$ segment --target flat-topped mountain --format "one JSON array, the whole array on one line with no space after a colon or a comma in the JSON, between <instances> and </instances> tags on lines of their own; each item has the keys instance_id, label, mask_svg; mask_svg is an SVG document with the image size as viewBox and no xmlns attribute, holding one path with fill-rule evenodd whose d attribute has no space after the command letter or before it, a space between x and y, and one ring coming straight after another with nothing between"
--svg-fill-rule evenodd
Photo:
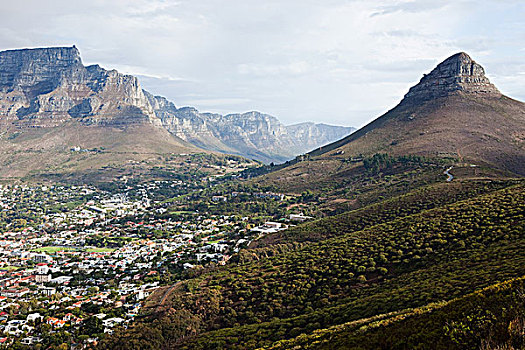
<instances>
[{"instance_id":1,"label":"flat-topped mountain","mask_svg":"<svg viewBox=\"0 0 525 350\"><path fill-rule=\"evenodd\" d=\"M344 139L311 152L309 156L345 156L369 155L380 152L395 155L413 154L434 157L448 157L479 165L485 165L520 175L525 175L525 104L501 94L485 75L483 67L474 61L466 53L458 53L442 62L407 93L402 101L394 108Z\"/></svg>"},{"instance_id":2,"label":"flat-topped mountain","mask_svg":"<svg viewBox=\"0 0 525 350\"><path fill-rule=\"evenodd\" d=\"M114 70L108 71L95 64L85 67L82 63L78 49L74 47L69 48L54 48L15 50L0 52L0 90L3 102L0 107L0 114L11 120L15 120L18 126L44 127L75 118L85 124L105 123L110 124L127 124L140 122L143 118L155 123L153 109L135 77L121 74Z\"/></svg>"},{"instance_id":3,"label":"flat-topped mountain","mask_svg":"<svg viewBox=\"0 0 525 350\"><path fill-rule=\"evenodd\" d=\"M84 66L77 47L66 47L14 50L0 52L0 125L3 131L0 140L0 151L5 151L8 158L14 151L21 152L29 148L63 153L76 146L84 149L101 148L120 152L171 153L188 153L206 150L240 155L266 162L281 162L347 135L353 130L345 127L334 127L329 131L321 126L306 143L300 136L316 126L306 126L304 132L288 132L288 128L273 117L256 112L223 116L209 113L202 113L191 107L177 108L172 102L143 90L135 76L121 74L115 70L106 70L97 65ZM22 173L14 160L9 173Z\"/></svg>"}]
</instances>

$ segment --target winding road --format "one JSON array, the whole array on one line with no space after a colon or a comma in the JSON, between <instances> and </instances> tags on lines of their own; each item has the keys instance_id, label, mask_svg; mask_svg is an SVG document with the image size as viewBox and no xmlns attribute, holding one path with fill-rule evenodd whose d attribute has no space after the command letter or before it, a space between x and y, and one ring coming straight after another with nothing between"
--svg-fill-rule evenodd
<instances>
[{"instance_id":1,"label":"winding road","mask_svg":"<svg viewBox=\"0 0 525 350\"><path fill-rule=\"evenodd\" d=\"M446 181L449 182L451 182L453 180L454 176L448 172L454 167L452 166L451 166L445 170L443 174L447 175L448 177Z\"/></svg>"}]
</instances>

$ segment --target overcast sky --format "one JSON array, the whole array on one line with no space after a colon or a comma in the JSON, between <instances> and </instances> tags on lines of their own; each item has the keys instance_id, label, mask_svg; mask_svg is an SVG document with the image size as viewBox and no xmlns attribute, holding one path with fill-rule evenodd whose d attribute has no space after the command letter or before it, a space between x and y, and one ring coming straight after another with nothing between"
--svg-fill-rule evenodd
<instances>
[{"instance_id":1,"label":"overcast sky","mask_svg":"<svg viewBox=\"0 0 525 350\"><path fill-rule=\"evenodd\" d=\"M164 1L156 0L19 0L0 0L0 50L30 47L77 45L85 64L97 63L104 67L139 76L142 86L154 94L166 96L178 106L192 105L203 111L226 113L256 110L274 115L286 124L307 121L353 126L361 126L396 105L404 94L440 61L457 52L464 51L485 67L488 76L502 92L516 99L525 100L525 0L476 1L456 0L381 1L323 0L241 0L237 1L219 0Z\"/></svg>"}]
</instances>

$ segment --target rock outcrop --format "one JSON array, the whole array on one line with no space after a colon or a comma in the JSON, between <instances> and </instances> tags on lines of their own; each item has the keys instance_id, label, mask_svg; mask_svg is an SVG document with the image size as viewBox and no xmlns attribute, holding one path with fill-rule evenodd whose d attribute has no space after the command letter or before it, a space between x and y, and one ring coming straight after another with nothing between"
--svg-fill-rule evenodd
<instances>
[{"instance_id":1,"label":"rock outcrop","mask_svg":"<svg viewBox=\"0 0 525 350\"><path fill-rule=\"evenodd\" d=\"M441 63L433 70L428 75L424 75L418 84L411 88L405 96L405 101L410 102L419 102L445 96L456 91L479 94L497 96L501 95L497 88L493 85L485 75L484 68L469 57L465 52L460 52L450 57Z\"/></svg>"},{"instance_id":2,"label":"rock outcrop","mask_svg":"<svg viewBox=\"0 0 525 350\"><path fill-rule=\"evenodd\" d=\"M36 49L11 50L0 52L0 125L11 125L20 130L31 128L54 128L73 120L85 126L101 126L122 127L147 124L166 130L179 140L185 141L206 150L237 154L269 163L285 161L314 148L348 135L353 129L344 127L317 126L309 123L286 127L274 117L257 112L223 115L201 112L191 107L178 108L165 98L153 95L142 89L136 77L122 74L114 70L107 70L97 65L83 66L78 48L74 46Z\"/></svg>"}]
</instances>

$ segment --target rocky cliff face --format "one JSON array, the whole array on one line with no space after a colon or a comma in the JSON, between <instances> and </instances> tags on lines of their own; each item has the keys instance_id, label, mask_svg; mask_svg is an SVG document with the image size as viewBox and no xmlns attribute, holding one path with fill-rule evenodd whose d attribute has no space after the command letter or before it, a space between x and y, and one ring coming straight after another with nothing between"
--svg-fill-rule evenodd
<instances>
[{"instance_id":1,"label":"rocky cliff face","mask_svg":"<svg viewBox=\"0 0 525 350\"><path fill-rule=\"evenodd\" d=\"M283 162L327 143L332 142L350 134L354 129L349 127L331 126L323 124L303 123L285 127L276 117L254 111L240 114L232 114L224 115L208 113L200 113L194 108L188 107L177 109L172 105L168 108L157 112L157 114L166 128L175 135L202 148L221 152L238 154L268 163L273 162Z\"/></svg>"},{"instance_id":2,"label":"rocky cliff face","mask_svg":"<svg viewBox=\"0 0 525 350\"><path fill-rule=\"evenodd\" d=\"M415 102L419 102L445 96L456 91L494 96L502 95L494 85L493 85L485 75L483 67L470 58L466 53L461 52L450 57L441 63L433 70L428 75L424 75L418 84L411 88L405 96L405 101Z\"/></svg>"},{"instance_id":3,"label":"rocky cliff face","mask_svg":"<svg viewBox=\"0 0 525 350\"><path fill-rule=\"evenodd\" d=\"M335 140L339 140L355 131L356 129L352 127L346 127L329 125L321 123L320 124L310 123L302 123L291 125L286 127L289 134L292 135L296 143L302 145L309 150L313 150L317 147L333 142Z\"/></svg>"},{"instance_id":4,"label":"rocky cliff face","mask_svg":"<svg viewBox=\"0 0 525 350\"><path fill-rule=\"evenodd\" d=\"M264 161L283 161L294 156L293 151L289 149L293 142L284 125L278 121L275 117L254 111L241 114L230 114L225 116L208 114L206 117L209 121L213 125L217 135L227 146L237 149L242 149L253 157L260 158L262 153L268 154L268 159L261 159Z\"/></svg>"},{"instance_id":5,"label":"rocky cliff face","mask_svg":"<svg viewBox=\"0 0 525 350\"><path fill-rule=\"evenodd\" d=\"M18 129L37 128L55 128L73 120L83 125L122 127L147 124L167 130L175 137L207 150L238 154L266 162L280 162L347 135L349 128L309 124L309 123L286 127L274 117L256 112L222 115L201 112L191 107L178 108L164 97L155 96L142 89L136 77L119 73L115 70L106 70L97 65L83 66L78 48L72 47L13 50L0 52L0 125L11 125Z\"/></svg>"},{"instance_id":6,"label":"rocky cliff face","mask_svg":"<svg viewBox=\"0 0 525 350\"><path fill-rule=\"evenodd\" d=\"M71 118L76 118L87 124L102 123L114 125L147 122L155 122L153 110L135 77L121 74L114 70L108 71L96 65L87 67L83 66L79 52L75 47L32 49L5 51L0 53L0 114L16 121L18 126L37 127L55 126Z\"/></svg>"},{"instance_id":7,"label":"rocky cliff face","mask_svg":"<svg viewBox=\"0 0 525 350\"><path fill-rule=\"evenodd\" d=\"M20 50L12 50L0 52L0 90L4 93L15 91L19 91L30 97L51 92L59 86L61 80L65 78L66 70L72 78L74 75L77 79L85 73L78 50L74 47L70 48L63 48L28 49Z\"/></svg>"}]
</instances>

